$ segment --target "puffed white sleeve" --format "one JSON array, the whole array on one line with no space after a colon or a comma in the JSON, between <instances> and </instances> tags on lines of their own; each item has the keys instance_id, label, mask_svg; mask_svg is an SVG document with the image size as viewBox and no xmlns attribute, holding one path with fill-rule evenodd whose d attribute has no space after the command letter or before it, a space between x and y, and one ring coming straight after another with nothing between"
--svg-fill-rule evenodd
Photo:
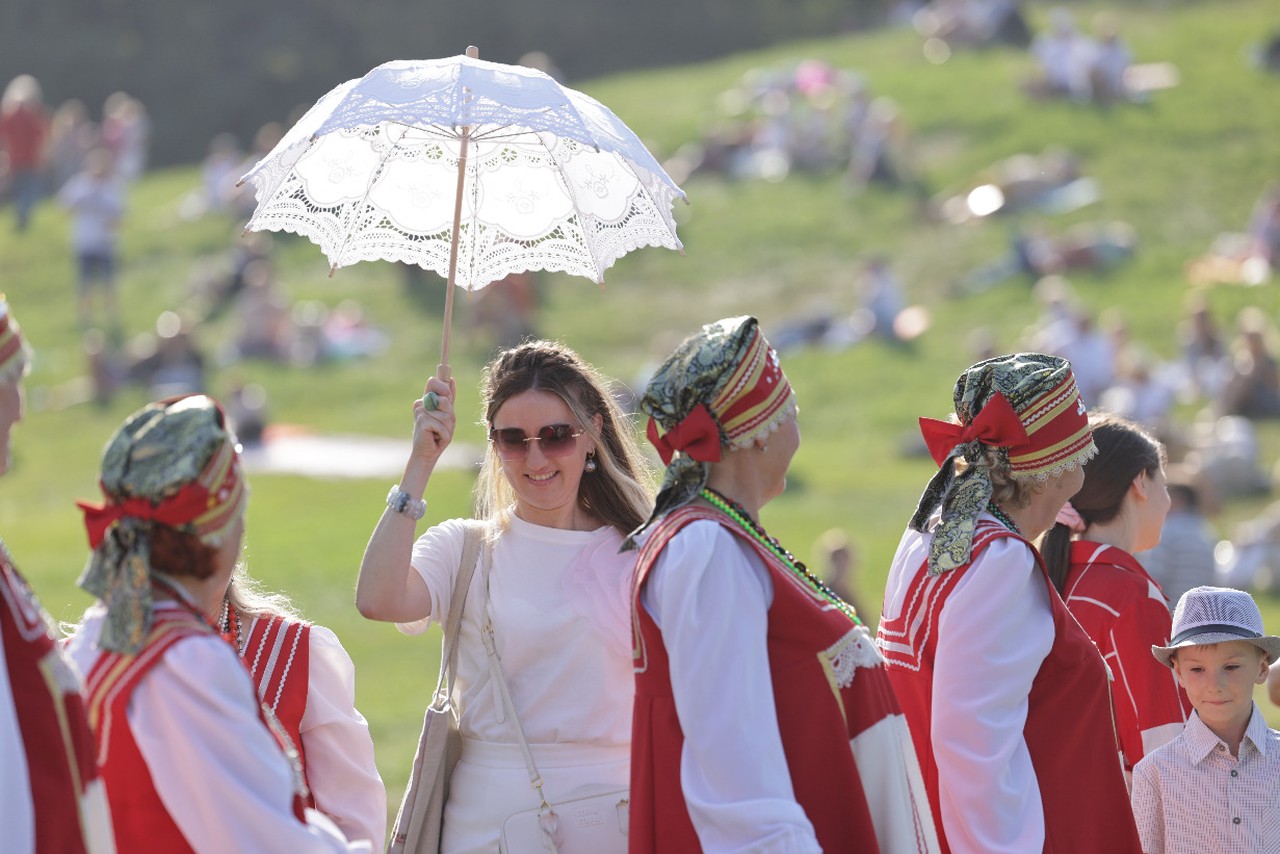
<instances>
[{"instance_id":1,"label":"puffed white sleeve","mask_svg":"<svg viewBox=\"0 0 1280 854\"><path fill-rule=\"evenodd\" d=\"M695 521L683 529L663 550L648 576L641 601L661 630L668 657L674 702L685 740L681 760L681 782L690 817L705 851L767 851L781 854L821 852L812 825L796 801L778 726L767 647L768 610L773 596L772 580L751 548L713 521Z\"/></svg>"},{"instance_id":2,"label":"puffed white sleeve","mask_svg":"<svg viewBox=\"0 0 1280 854\"><path fill-rule=\"evenodd\" d=\"M999 854L1043 851L1044 817L1036 775L1023 734L1032 683L1055 638L1047 586L1025 542L1006 537L990 543L956 586L940 614L933 683L932 746L938 770L941 815L946 837L954 854Z\"/></svg>"},{"instance_id":3,"label":"puffed white sleeve","mask_svg":"<svg viewBox=\"0 0 1280 854\"><path fill-rule=\"evenodd\" d=\"M302 749L305 756L308 782L318 809L331 818L349 840L367 839L380 851L384 846L387 814L386 791L375 764L374 748L367 721L355 707L355 667L336 635L325 627L312 625L309 634L309 672L307 702L300 726Z\"/></svg>"},{"instance_id":4,"label":"puffed white sleeve","mask_svg":"<svg viewBox=\"0 0 1280 854\"><path fill-rule=\"evenodd\" d=\"M153 780L158 795L188 842L201 854L235 851L250 854L287 851L293 854L374 850L368 842L347 842L330 820L310 809L305 824L293 814L293 778L289 763L259 716L257 698L248 673L229 645L213 636L189 638L175 643L133 692L126 719Z\"/></svg>"}]
</instances>

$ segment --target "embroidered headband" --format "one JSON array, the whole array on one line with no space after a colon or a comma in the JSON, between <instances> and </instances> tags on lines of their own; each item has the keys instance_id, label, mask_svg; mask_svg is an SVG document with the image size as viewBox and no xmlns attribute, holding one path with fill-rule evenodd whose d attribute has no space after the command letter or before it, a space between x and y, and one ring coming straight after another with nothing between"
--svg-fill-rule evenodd
<instances>
[{"instance_id":1,"label":"embroidered headband","mask_svg":"<svg viewBox=\"0 0 1280 854\"><path fill-rule=\"evenodd\" d=\"M79 501L92 551L78 585L103 601L108 613L100 645L121 652L135 652L149 630L151 619L151 587L150 536L155 523L194 535L207 546L217 549L244 511L247 493L240 467L238 446L227 427L222 409L213 399L199 394L154 402L131 415L110 439L104 451L100 485L106 500L101 504Z\"/></svg>"},{"instance_id":2,"label":"embroidered headband","mask_svg":"<svg viewBox=\"0 0 1280 854\"><path fill-rule=\"evenodd\" d=\"M997 357L971 366L958 378L953 395L957 423L920 418L921 429L931 454L940 467L926 488L909 526L923 532L935 510L941 508L941 521L935 530L929 558L930 571L936 574L967 563L978 518L991 499L992 486L984 459L986 447L1000 449L1002 471L1012 477L1046 479L1084 462L1098 453L1088 424L1088 414L1067 360L1033 352ZM962 457L968 464L964 472L955 475L955 460Z\"/></svg>"},{"instance_id":3,"label":"embroidered headband","mask_svg":"<svg viewBox=\"0 0 1280 854\"><path fill-rule=\"evenodd\" d=\"M723 447L741 448L772 432L796 411L795 395L781 367L776 352L770 347L754 317L727 318L705 326L696 334L685 340L654 374L640 403L640 410L649 417L646 434L667 467L651 518L627 539L627 547L633 544L633 537L675 509L693 500L707 480L707 464L720 461Z\"/></svg>"},{"instance_id":4,"label":"embroidered headband","mask_svg":"<svg viewBox=\"0 0 1280 854\"><path fill-rule=\"evenodd\" d=\"M8 382L24 376L30 367L30 349L16 320L9 309L8 304L3 294L0 294L0 382Z\"/></svg>"}]
</instances>

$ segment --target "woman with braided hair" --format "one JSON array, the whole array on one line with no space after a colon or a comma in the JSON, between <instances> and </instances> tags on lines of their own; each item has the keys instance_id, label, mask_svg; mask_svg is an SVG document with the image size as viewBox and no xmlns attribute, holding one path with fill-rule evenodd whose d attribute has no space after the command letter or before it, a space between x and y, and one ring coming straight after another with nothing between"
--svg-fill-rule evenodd
<instances>
[{"instance_id":1,"label":"woman with braided hair","mask_svg":"<svg viewBox=\"0 0 1280 854\"><path fill-rule=\"evenodd\" d=\"M938 848L910 736L871 636L854 610L767 533L758 521L762 507L784 490L788 466L800 443L796 399L776 357L753 317L737 317L706 325L682 344L655 373L639 405L648 418L648 435L668 468L651 516L629 542L639 546L633 597L635 679L630 832L631 854L710 851L865 852L934 852Z\"/></svg>"},{"instance_id":2,"label":"woman with braided hair","mask_svg":"<svg viewBox=\"0 0 1280 854\"><path fill-rule=\"evenodd\" d=\"M1115 747L1107 670L1099 652L1062 603L1033 544L1084 480L1084 464L1097 453L1070 363L1056 356L1023 353L987 359L965 370L954 386L952 420L920 419L922 432L939 469L928 485L900 543L889 574L877 640L912 731L944 851L989 854L996 852L1098 851L1136 853L1141 851Z\"/></svg>"}]
</instances>

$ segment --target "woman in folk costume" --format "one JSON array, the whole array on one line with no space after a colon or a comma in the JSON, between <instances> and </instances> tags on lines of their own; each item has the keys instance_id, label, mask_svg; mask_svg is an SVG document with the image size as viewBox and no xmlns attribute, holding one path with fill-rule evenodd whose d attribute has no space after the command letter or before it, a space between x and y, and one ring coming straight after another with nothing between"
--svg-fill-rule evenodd
<instances>
[{"instance_id":1,"label":"woman in folk costume","mask_svg":"<svg viewBox=\"0 0 1280 854\"><path fill-rule=\"evenodd\" d=\"M370 851L369 842L348 843L329 819L304 804L307 795L295 754L278 724L263 711L246 668L216 621L243 542L246 496L238 450L220 407L207 396L194 395L152 403L130 416L106 444L99 483L107 500L101 506L81 503L93 551L79 585L97 597L69 644L70 655L85 675L86 697L114 826L116 847L119 851L272 852Z\"/></svg>"},{"instance_id":2,"label":"woman in folk costume","mask_svg":"<svg viewBox=\"0 0 1280 854\"><path fill-rule=\"evenodd\" d=\"M872 638L854 611L756 522L762 506L782 492L789 464L800 442L795 395L754 318L741 316L710 324L684 342L657 371L639 405L649 417L648 434L668 468L652 515L634 539L640 545L633 603L635 686L630 833L632 854L700 851L935 852L938 845L911 739Z\"/></svg>"},{"instance_id":3,"label":"woman in folk costume","mask_svg":"<svg viewBox=\"0 0 1280 854\"><path fill-rule=\"evenodd\" d=\"M97 769L79 676L59 652L53 624L18 571L6 547L0 541L0 834L3 850L17 854L75 854L114 851L105 796ZM22 420L24 407L23 379L30 367L30 353L17 323L0 294L0 476L9 471L11 429Z\"/></svg>"},{"instance_id":4,"label":"woman in folk costume","mask_svg":"<svg viewBox=\"0 0 1280 854\"><path fill-rule=\"evenodd\" d=\"M386 791L375 764L374 748L366 720L355 707L355 666L335 634L326 627L308 623L294 609L286 595L265 592L240 563L229 584L218 622L225 635L233 639L253 678L259 700L274 715L297 750L309 796L308 803L329 817L349 840L367 839L380 849L384 846L387 814Z\"/></svg>"},{"instance_id":5,"label":"woman in folk costume","mask_svg":"<svg viewBox=\"0 0 1280 854\"><path fill-rule=\"evenodd\" d=\"M1172 625L1167 597L1132 554L1157 546L1171 501L1166 486L1164 447L1137 424L1114 415L1099 415L1089 418L1098 457L1088 464L1083 486L1062 509L1040 545L1050 578L1071 612L1102 652L1112 675L1111 691L1119 749L1127 776L1143 756L1177 736L1182 731L1191 707L1173 672L1150 655L1150 647L1168 644Z\"/></svg>"},{"instance_id":6,"label":"woman in folk costume","mask_svg":"<svg viewBox=\"0 0 1280 854\"><path fill-rule=\"evenodd\" d=\"M601 376L570 349L555 342L533 341L501 352L486 370L480 391L490 439L476 490L477 516L486 524L490 563L487 610L483 570L476 568L464 603L458 645L456 688L463 751L451 777L443 821L442 854L497 851L504 818L539 806L514 727L499 692L480 629L486 613L492 620L497 655L519 721L544 784L541 794L553 803L586 786L626 787L629 778L632 683L628 594L633 558L618 552L624 536L643 520L650 500L645 466L630 426ZM426 386L432 409L415 400L412 454L367 547L358 580L357 604L364 617L398 622L402 631L417 635L432 621L446 623L469 520L453 519L437 523L415 540L415 523L427 510L421 496L455 428L454 385L433 377Z\"/></svg>"},{"instance_id":7,"label":"woman in folk costume","mask_svg":"<svg viewBox=\"0 0 1280 854\"><path fill-rule=\"evenodd\" d=\"M982 361L963 372L954 388L955 420L919 419L928 447L941 468L928 485L891 565L877 640L910 724L944 850L955 852L1136 852L1140 850L1116 751L1107 669L1097 649L1065 607L1032 544L1084 480L1083 466L1096 452L1083 403L1068 362L1057 357L1025 352Z\"/></svg>"}]
</instances>

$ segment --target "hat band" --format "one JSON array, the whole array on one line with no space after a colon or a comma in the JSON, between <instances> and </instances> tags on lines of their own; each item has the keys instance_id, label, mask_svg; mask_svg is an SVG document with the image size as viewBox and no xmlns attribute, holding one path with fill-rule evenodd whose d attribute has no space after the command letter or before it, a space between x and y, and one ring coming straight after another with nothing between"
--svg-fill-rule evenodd
<instances>
[{"instance_id":1,"label":"hat band","mask_svg":"<svg viewBox=\"0 0 1280 854\"><path fill-rule=\"evenodd\" d=\"M1247 639L1259 639L1264 636L1260 633L1256 633L1232 624L1205 624L1182 631L1170 641L1170 647L1175 646L1197 635L1216 633L1217 634L1228 634Z\"/></svg>"}]
</instances>

